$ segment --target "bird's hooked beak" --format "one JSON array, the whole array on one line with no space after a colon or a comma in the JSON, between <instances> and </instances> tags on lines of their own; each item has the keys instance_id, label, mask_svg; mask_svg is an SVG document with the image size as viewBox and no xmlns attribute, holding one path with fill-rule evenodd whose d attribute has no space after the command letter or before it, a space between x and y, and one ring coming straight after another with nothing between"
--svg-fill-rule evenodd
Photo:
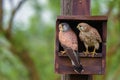
<instances>
[{"instance_id":1,"label":"bird's hooked beak","mask_svg":"<svg viewBox=\"0 0 120 80\"><path fill-rule=\"evenodd\" d=\"M80 30L81 30L80 26L78 24L77 29Z\"/></svg>"},{"instance_id":2,"label":"bird's hooked beak","mask_svg":"<svg viewBox=\"0 0 120 80\"><path fill-rule=\"evenodd\" d=\"M77 25L78 30L83 31L84 30L83 26L78 25L78 27Z\"/></svg>"},{"instance_id":3,"label":"bird's hooked beak","mask_svg":"<svg viewBox=\"0 0 120 80\"><path fill-rule=\"evenodd\" d=\"M62 24L59 24L59 30L62 31L63 31L63 27Z\"/></svg>"}]
</instances>

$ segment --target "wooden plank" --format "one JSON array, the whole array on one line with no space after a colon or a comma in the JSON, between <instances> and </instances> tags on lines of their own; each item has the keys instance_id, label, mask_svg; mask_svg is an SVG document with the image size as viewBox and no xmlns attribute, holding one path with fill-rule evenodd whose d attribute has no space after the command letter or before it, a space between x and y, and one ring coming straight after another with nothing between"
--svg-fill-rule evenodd
<instances>
[{"instance_id":1,"label":"wooden plank","mask_svg":"<svg viewBox=\"0 0 120 80\"><path fill-rule=\"evenodd\" d=\"M70 76L71 80L92 80L92 76L90 75L81 75L83 76L71 74Z\"/></svg>"},{"instance_id":2,"label":"wooden plank","mask_svg":"<svg viewBox=\"0 0 120 80\"><path fill-rule=\"evenodd\" d=\"M102 74L105 74L106 70L106 43L104 43L102 49L102 55L103 53L102 62Z\"/></svg>"},{"instance_id":3,"label":"wooden plank","mask_svg":"<svg viewBox=\"0 0 120 80\"><path fill-rule=\"evenodd\" d=\"M92 80L92 76L88 75L84 75L80 76L79 74L71 74L67 75L68 74L62 76L62 80Z\"/></svg>"},{"instance_id":4,"label":"wooden plank","mask_svg":"<svg viewBox=\"0 0 120 80\"><path fill-rule=\"evenodd\" d=\"M90 0L73 0L72 9L72 15L90 15Z\"/></svg>"},{"instance_id":5,"label":"wooden plank","mask_svg":"<svg viewBox=\"0 0 120 80\"><path fill-rule=\"evenodd\" d=\"M73 70L70 60L68 57L63 57L61 56L60 58L59 54L59 50L61 47L59 45L58 36L58 32L56 32L56 42L55 59L55 69L57 73L64 74L66 75L63 75L62 80L92 80L92 76L88 74L101 74L103 73L105 69L105 64L104 66L105 60L105 54L106 46L103 46L101 50L100 48L100 52L102 49L102 53L101 51L103 57L97 57L93 58L89 57L84 57L84 55L81 59L81 62L85 70L80 75L75 73ZM61 14L65 16L58 16L57 25L56 27L58 26L59 21L62 20L69 20L69 21L74 19L75 20L86 20L86 22L93 21L102 21L102 20L106 22L107 21L107 17L101 16L102 17L94 16L84 16L86 15L90 15L90 0L60 0L62 1L61 4L62 9L61 10L62 13ZM100 31L99 29L101 35L105 33L103 33L104 31L102 26L102 29L101 26L101 25L99 27L95 26L97 29L100 28L101 28ZM89 23L93 25L93 26L96 25L96 22L94 25L93 22L91 22ZM72 25L75 26L77 25L78 22L76 22L76 24ZM77 16L79 15L85 15L83 16ZM56 31L58 31L57 27L56 29ZM73 15L78 15L76 16L72 16ZM101 23L97 23L97 24L101 24ZM80 48L82 47L84 46L80 46ZM74 29L76 28L71 28ZM81 44L80 42L79 45ZM69 16L70 14L71 16ZM104 35L103 37L105 37ZM82 56L81 54L80 56ZM77 33L78 35L78 32ZM83 49L82 50L83 52ZM84 74L86 75L83 75Z\"/></svg>"},{"instance_id":6,"label":"wooden plank","mask_svg":"<svg viewBox=\"0 0 120 80\"><path fill-rule=\"evenodd\" d=\"M73 0L61 0L61 15L72 15L72 6Z\"/></svg>"},{"instance_id":7,"label":"wooden plank","mask_svg":"<svg viewBox=\"0 0 120 80\"><path fill-rule=\"evenodd\" d=\"M101 69L102 62L102 58L80 58L81 62L83 66L84 70L84 71L80 73L82 74L102 74L102 67ZM72 67L70 59L65 57L58 57L61 58L61 62L60 60L59 64L56 65L56 73L63 74L79 74L75 72L74 71Z\"/></svg>"},{"instance_id":8,"label":"wooden plank","mask_svg":"<svg viewBox=\"0 0 120 80\"><path fill-rule=\"evenodd\" d=\"M86 56L85 57L84 53L79 53L79 55L81 58L85 58L83 57L88 58L93 58L90 54ZM102 53L96 53L98 54L94 56L94 58L98 58L102 57ZM58 51L58 56L63 57L69 57L66 55L67 53L63 55L59 52Z\"/></svg>"},{"instance_id":9,"label":"wooden plank","mask_svg":"<svg viewBox=\"0 0 120 80\"><path fill-rule=\"evenodd\" d=\"M62 20L60 19L65 20L93 20L96 21L94 20L100 21L98 20L107 21L108 17L106 16L82 16L78 15L80 16L57 16L57 20Z\"/></svg>"},{"instance_id":10,"label":"wooden plank","mask_svg":"<svg viewBox=\"0 0 120 80\"><path fill-rule=\"evenodd\" d=\"M90 0L61 0L61 15L90 15Z\"/></svg>"},{"instance_id":11,"label":"wooden plank","mask_svg":"<svg viewBox=\"0 0 120 80\"><path fill-rule=\"evenodd\" d=\"M107 34L107 22L103 22L102 27L103 25L103 35L102 33L103 38L103 42L106 42Z\"/></svg>"},{"instance_id":12,"label":"wooden plank","mask_svg":"<svg viewBox=\"0 0 120 80\"><path fill-rule=\"evenodd\" d=\"M70 60L67 56L68 55L61 55L59 51L61 51L60 48L61 48L59 44L58 38L58 34L59 30L58 32L58 27L57 27L59 23L59 21L57 21L56 28L56 50L55 55L56 53L56 63L55 61L56 65L56 72L60 74L62 73L65 74L69 74L72 73L70 74L74 73L75 75L75 72L73 72ZM84 74L89 74L87 73L92 74L101 74L99 73L103 74L105 71L105 60L106 54L105 56L106 52L106 43L104 42L101 44L99 45L101 46L99 52L101 53L97 53L99 54L93 58L90 56L84 56L84 54L80 52L80 57L83 58L85 58L85 59L82 60L81 62L85 63L86 61L86 66L88 66L87 62L86 57L87 58L90 59L96 59L96 61L99 57L100 58L99 62L97 62L96 64L97 66L97 63L100 63L102 65L99 65L99 67L101 71L100 72L97 68L96 72L93 72L88 70L88 72L81 73ZM78 40L79 44L78 43L79 49L80 51L80 48L82 52L83 51L86 49L81 49L84 47L83 44L80 43L80 40ZM101 25L101 29L100 27L101 31L100 29L101 34L100 32L101 35L104 34L104 31L101 30L103 30L102 26L103 22L98 25L102 24ZM90 60L90 62L95 62L95 60ZM90 65L89 67L91 68L92 66ZM74 23L75 25L75 20ZM94 66L96 65L93 65L93 67ZM65 69L65 73L64 72ZM78 34L77 35L78 37ZM65 64L67 65L64 65Z\"/></svg>"}]
</instances>

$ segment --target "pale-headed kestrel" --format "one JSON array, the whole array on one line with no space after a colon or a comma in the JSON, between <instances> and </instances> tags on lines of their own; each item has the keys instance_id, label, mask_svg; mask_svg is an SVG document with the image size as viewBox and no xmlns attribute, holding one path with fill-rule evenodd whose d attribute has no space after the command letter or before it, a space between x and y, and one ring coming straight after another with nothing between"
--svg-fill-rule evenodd
<instances>
[{"instance_id":1,"label":"pale-headed kestrel","mask_svg":"<svg viewBox=\"0 0 120 80\"><path fill-rule=\"evenodd\" d=\"M80 62L80 60L78 54L78 45L77 36L76 35L70 27L69 24L65 23L60 23L59 26L59 40L61 45L64 49L64 51L60 51L63 53L61 54L68 53L67 54L70 59L73 67L73 69L74 71L78 73L82 73L80 72L83 71L83 67ZM72 52L67 53L66 50L70 48L71 50L72 48Z\"/></svg>"},{"instance_id":2,"label":"pale-headed kestrel","mask_svg":"<svg viewBox=\"0 0 120 80\"><path fill-rule=\"evenodd\" d=\"M100 35L96 29L86 23L79 23L77 26L77 27L80 31L79 35L81 42L82 40L85 46L86 50L85 53L84 51L85 55L89 55L87 54L91 53L91 54L93 58L96 53L97 55L96 50L99 49L99 43L103 42L102 41L101 37L100 36ZM92 47L93 45L94 49L93 52L90 52L88 51L88 47Z\"/></svg>"}]
</instances>

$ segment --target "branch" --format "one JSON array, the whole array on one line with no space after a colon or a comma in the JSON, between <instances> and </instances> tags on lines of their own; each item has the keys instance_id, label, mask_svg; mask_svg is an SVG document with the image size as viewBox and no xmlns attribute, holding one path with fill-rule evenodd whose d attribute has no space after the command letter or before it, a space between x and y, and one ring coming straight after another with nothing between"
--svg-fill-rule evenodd
<instances>
[{"instance_id":1,"label":"branch","mask_svg":"<svg viewBox=\"0 0 120 80\"><path fill-rule=\"evenodd\" d=\"M22 62L24 66L25 66L29 73L29 76L30 80L40 80L40 78L37 70L36 69L35 65L29 54L29 52L25 50L23 50L20 52L17 51L16 46L15 48L13 44L10 48L10 51L19 58Z\"/></svg>"},{"instance_id":2,"label":"branch","mask_svg":"<svg viewBox=\"0 0 120 80\"><path fill-rule=\"evenodd\" d=\"M107 16L111 16L110 15L115 5L115 1L110 1L109 4L109 9L107 13L106 14Z\"/></svg>"},{"instance_id":3,"label":"branch","mask_svg":"<svg viewBox=\"0 0 120 80\"><path fill-rule=\"evenodd\" d=\"M26 0L21 0L16 8L13 9L11 15L10 20L8 24L8 27L5 33L6 33L5 36L7 39L11 44L10 51L11 51L13 55L17 56L22 62L23 64L26 68L27 69L28 69L30 80L40 80L38 72L36 69L35 65L31 57L30 56L29 52L26 50L24 50L24 49L19 52L19 50L18 52L14 44L11 39L11 34L12 30L11 32L13 24L13 20L17 12L20 8L22 5ZM11 3L12 5L12 2Z\"/></svg>"},{"instance_id":4,"label":"branch","mask_svg":"<svg viewBox=\"0 0 120 80\"><path fill-rule=\"evenodd\" d=\"M10 5L13 10L14 7L13 0L9 0Z\"/></svg>"},{"instance_id":5,"label":"branch","mask_svg":"<svg viewBox=\"0 0 120 80\"><path fill-rule=\"evenodd\" d=\"M113 80L117 80L120 73L120 66L119 64L118 69L117 68L114 74Z\"/></svg>"},{"instance_id":6,"label":"branch","mask_svg":"<svg viewBox=\"0 0 120 80\"><path fill-rule=\"evenodd\" d=\"M116 53L116 52L120 47L120 42L115 45L113 47L112 45L108 52L108 57L110 57Z\"/></svg>"},{"instance_id":7,"label":"branch","mask_svg":"<svg viewBox=\"0 0 120 80\"><path fill-rule=\"evenodd\" d=\"M11 36L11 32L13 24L13 20L17 12L20 8L22 5L26 0L21 0L16 8L13 9L11 15L8 25L8 28L6 32L7 33L7 37L10 38Z\"/></svg>"}]
</instances>

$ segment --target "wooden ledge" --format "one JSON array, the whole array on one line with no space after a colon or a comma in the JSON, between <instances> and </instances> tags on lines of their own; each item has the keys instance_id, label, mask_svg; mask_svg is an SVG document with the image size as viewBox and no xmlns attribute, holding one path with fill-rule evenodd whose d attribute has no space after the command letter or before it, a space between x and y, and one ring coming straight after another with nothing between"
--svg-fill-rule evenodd
<instances>
[{"instance_id":1,"label":"wooden ledge","mask_svg":"<svg viewBox=\"0 0 120 80\"><path fill-rule=\"evenodd\" d=\"M93 57L91 55L85 56L84 53L79 53L79 56L84 58L88 57L86 58L90 57L88 58L101 58L102 57L102 53L96 53L98 54ZM63 56L60 51L59 53L58 51L58 56L63 57L67 57L67 56L66 52Z\"/></svg>"},{"instance_id":2,"label":"wooden ledge","mask_svg":"<svg viewBox=\"0 0 120 80\"><path fill-rule=\"evenodd\" d=\"M107 21L108 17L106 16L82 16L76 15L78 16L57 16L58 21L59 20L63 19L61 20L95 20L100 21L98 20Z\"/></svg>"}]
</instances>

